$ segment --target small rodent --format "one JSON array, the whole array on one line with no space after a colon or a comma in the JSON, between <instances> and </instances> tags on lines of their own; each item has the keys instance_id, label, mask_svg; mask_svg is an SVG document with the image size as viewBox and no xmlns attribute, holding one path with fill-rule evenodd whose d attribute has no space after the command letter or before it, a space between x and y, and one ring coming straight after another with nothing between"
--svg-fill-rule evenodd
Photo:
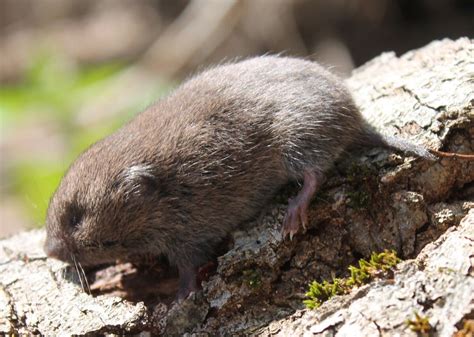
<instances>
[{"instance_id":1,"label":"small rodent","mask_svg":"<svg viewBox=\"0 0 474 337\"><path fill-rule=\"evenodd\" d=\"M282 228L284 235L293 235L307 220L306 210L312 197L323 181L325 172L345 149L353 143L387 147L410 152L428 159L436 158L425 148L394 137L383 136L373 130L362 117L342 81L314 62L289 57L263 56L211 68L191 78L166 97L154 104L110 136L97 142L79 156L66 173L50 202L47 215L47 236L45 250L49 256L70 262L77 261L84 265L105 263L137 255L166 255L178 268L180 280L178 298L183 298L196 289L196 269L207 261L213 247L233 229L255 217L281 187L291 180L303 180L303 187L296 197L290 200Z\"/></svg>"}]
</instances>

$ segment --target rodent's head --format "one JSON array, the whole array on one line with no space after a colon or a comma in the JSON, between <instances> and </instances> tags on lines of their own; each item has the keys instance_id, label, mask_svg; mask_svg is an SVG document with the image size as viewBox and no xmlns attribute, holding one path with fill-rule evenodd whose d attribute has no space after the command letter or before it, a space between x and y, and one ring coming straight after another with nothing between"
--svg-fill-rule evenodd
<instances>
[{"instance_id":1,"label":"rodent's head","mask_svg":"<svg viewBox=\"0 0 474 337\"><path fill-rule=\"evenodd\" d=\"M50 202L46 221L47 237L44 248L48 256L69 262L77 261L85 265L105 263L135 255L149 254L159 249L158 235L166 235L166 233L157 233L157 225L162 219L163 201L167 199L153 167L148 164L132 162L118 158L108 158L107 151L98 151L93 147L87 151L73 164L64 177Z\"/></svg>"}]
</instances>

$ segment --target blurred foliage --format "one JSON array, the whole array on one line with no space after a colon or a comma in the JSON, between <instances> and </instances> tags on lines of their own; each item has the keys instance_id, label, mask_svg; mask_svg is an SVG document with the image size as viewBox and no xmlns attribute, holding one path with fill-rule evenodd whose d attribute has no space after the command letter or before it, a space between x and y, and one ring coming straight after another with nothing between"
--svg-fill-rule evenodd
<instances>
[{"instance_id":1,"label":"blurred foliage","mask_svg":"<svg viewBox=\"0 0 474 337\"><path fill-rule=\"evenodd\" d=\"M39 110L46 111L67 125L71 120L75 107L95 90L100 90L107 82L115 74L122 68L119 64L107 64L99 66L93 66L80 69L67 65L62 59L56 59L45 54L36 57L26 75L25 79L22 83L12 86L0 88L0 119L3 127L10 127L14 122L18 122Z\"/></svg>"},{"instance_id":2,"label":"blurred foliage","mask_svg":"<svg viewBox=\"0 0 474 337\"><path fill-rule=\"evenodd\" d=\"M0 87L0 133L5 134L5 130L10 130L14 133L26 120L39 117L49 121L56 122L58 131L62 134L60 138L67 150L64 158L54 162L46 159L30 158L24 158L8 163L8 191L3 191L20 198L32 221L39 226L43 224L49 199L56 188L63 174L75 157L94 142L115 130L153 100L162 95L165 89L157 83L156 88L151 88L151 92L144 93L142 98L138 98L133 104L120 111L114 112L112 118L103 123L84 126L77 122L77 111L82 102L87 102L111 85L126 65L115 62L78 68L59 58L44 53L34 58L23 82L15 85Z\"/></svg>"}]
</instances>

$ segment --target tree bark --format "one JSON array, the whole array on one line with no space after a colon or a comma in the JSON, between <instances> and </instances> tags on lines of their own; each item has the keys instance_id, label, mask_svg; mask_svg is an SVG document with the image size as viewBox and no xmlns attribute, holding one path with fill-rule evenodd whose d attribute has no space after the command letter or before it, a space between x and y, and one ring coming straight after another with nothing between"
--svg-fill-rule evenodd
<instances>
[{"instance_id":1,"label":"tree bark","mask_svg":"<svg viewBox=\"0 0 474 337\"><path fill-rule=\"evenodd\" d=\"M378 149L371 149L354 155L346 154L338 161L311 207L308 229L290 241L281 239L280 229L287 198L296 192L295 186L284 189L259 219L232 234L230 249L217 259L217 268L206 277L201 291L179 304L172 302L177 276L164 265L158 266L159 273L152 278L150 269L144 271L122 264L103 270L86 270L93 296L80 273L58 261L47 259L42 250L44 230L29 231L0 241L0 334L85 335L112 333L132 333L178 335L188 333L195 336L240 334L245 335L276 335L367 336L392 335L417 336L405 322L418 314L429 319L431 335L450 336L474 313L474 281L472 256L474 252L474 223L473 200L474 163L450 158L431 162ZM474 40L462 38L455 41L447 40L437 41L397 58L393 53L385 53L356 70L347 83L364 115L385 134L396 134L437 150L472 153L474 146ZM334 297L315 310L304 309L302 302L309 281L347 276L347 267L362 257L384 249L395 249L405 261L398 266L391 280L381 279L356 289L347 295Z\"/></svg>"}]
</instances>

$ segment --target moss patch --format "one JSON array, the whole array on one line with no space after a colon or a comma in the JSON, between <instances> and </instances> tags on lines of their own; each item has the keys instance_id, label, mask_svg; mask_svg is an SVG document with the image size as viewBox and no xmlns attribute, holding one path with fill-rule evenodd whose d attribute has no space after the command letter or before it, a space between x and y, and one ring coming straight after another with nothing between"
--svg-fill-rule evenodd
<instances>
[{"instance_id":1,"label":"moss patch","mask_svg":"<svg viewBox=\"0 0 474 337\"><path fill-rule=\"evenodd\" d=\"M392 269L395 265L401 261L397 256L395 251L384 250L386 251L379 253L373 253L368 261L364 259L359 260L358 266L349 266L350 277L346 278L335 278L330 282L325 280L321 282L314 281L309 284L309 289L305 294L307 298L304 302L307 308L312 309L318 308L320 305L334 296L349 293L352 288L370 282L372 279L383 276L388 270Z\"/></svg>"},{"instance_id":2,"label":"moss patch","mask_svg":"<svg viewBox=\"0 0 474 337\"><path fill-rule=\"evenodd\" d=\"M406 325L413 331L417 333L418 335L423 336L429 336L433 329L429 321L428 317L424 316L422 316L416 312L414 313L415 317L415 318L410 320L409 318L406 322Z\"/></svg>"}]
</instances>

